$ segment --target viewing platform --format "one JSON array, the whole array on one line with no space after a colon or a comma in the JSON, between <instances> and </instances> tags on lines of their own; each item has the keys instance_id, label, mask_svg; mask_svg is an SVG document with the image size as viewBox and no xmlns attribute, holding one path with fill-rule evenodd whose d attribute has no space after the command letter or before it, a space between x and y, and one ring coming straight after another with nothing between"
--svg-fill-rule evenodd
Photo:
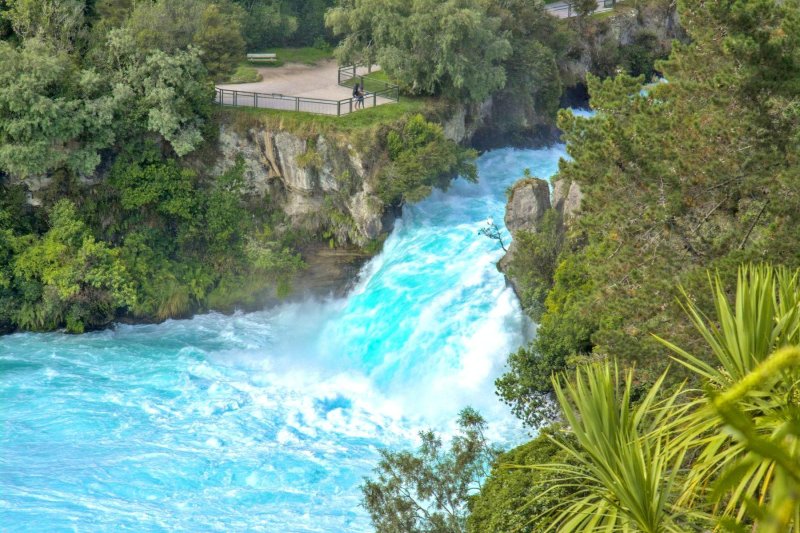
<instances>
[{"instance_id":1,"label":"viewing platform","mask_svg":"<svg viewBox=\"0 0 800 533\"><path fill-rule=\"evenodd\" d=\"M572 0L561 0L547 4L546 4L545 8L550 14L559 18L571 18L578 15L577 14ZM597 5L593 14L603 13L605 12L612 11L618 0L597 0Z\"/></svg>"},{"instance_id":2,"label":"viewing platform","mask_svg":"<svg viewBox=\"0 0 800 533\"><path fill-rule=\"evenodd\" d=\"M215 102L220 105L271 109L340 116L357 112L356 100L352 95L352 87L357 80L365 85L364 109L399 101L399 89L396 85L370 77L368 68L351 66L339 67L333 59L313 66L295 63L291 63L278 67L258 67L258 71L262 76L262 81L250 83L230 84L216 84Z\"/></svg>"}]
</instances>

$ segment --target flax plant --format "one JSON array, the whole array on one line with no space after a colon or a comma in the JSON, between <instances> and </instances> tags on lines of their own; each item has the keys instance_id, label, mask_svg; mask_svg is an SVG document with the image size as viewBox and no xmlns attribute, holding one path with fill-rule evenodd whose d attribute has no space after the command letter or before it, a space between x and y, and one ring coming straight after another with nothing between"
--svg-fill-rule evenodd
<instances>
[{"instance_id":1,"label":"flax plant","mask_svg":"<svg viewBox=\"0 0 800 533\"><path fill-rule=\"evenodd\" d=\"M714 512L721 524L734 529L748 523L755 523L759 531L785 532L795 530L800 522L800 375L800 360L797 348L800 344L800 285L797 272L765 265L740 268L733 308L729 303L721 281L718 277L713 282L716 317L706 317L687 297L685 308L710 350L705 358L659 339L676 354L675 359L700 376L705 383L705 392L685 416L681 439L685 448L696 455L686 479L684 490L676 504L684 506L701 505L708 499L714 504Z\"/></svg>"},{"instance_id":2,"label":"flax plant","mask_svg":"<svg viewBox=\"0 0 800 533\"><path fill-rule=\"evenodd\" d=\"M546 518L550 524L549 531L639 531L654 533L686 531L683 522L690 514L674 504L680 488L680 467L684 460L685 449L675 445L675 423L687 410L680 401L681 390L659 399L665 374L660 377L642 400L634 404L631 397L632 371L627 373L623 383L618 366L605 363L578 369L574 382L554 378L555 392L565 418L578 443L577 448L560 444L570 457L569 464L536 465L531 467L559 474L557 481L549 490L569 488L571 496L560 505L549 510L536 520ZM546 491L534 498L544 498Z\"/></svg>"},{"instance_id":3,"label":"flax plant","mask_svg":"<svg viewBox=\"0 0 800 533\"><path fill-rule=\"evenodd\" d=\"M641 401L631 402L632 370L622 380L617 365L597 364L577 369L574 382L554 378L555 394L576 445L559 444L570 456L569 464L544 464L529 467L557 474L557 482L532 500L544 499L549 491L568 488L566 500L536 518L549 524L548 531L574 532L603 531L673 532L694 530L781 533L797 531L800 524L800 273L765 265L740 267L735 298L732 306L718 276L712 280L716 316L707 317L687 298L684 307L708 346L708 353L694 354L659 338L675 355L675 359L698 375L705 387L701 391L688 391L682 386L667 394L662 388L666 373L659 378Z\"/></svg>"}]
</instances>

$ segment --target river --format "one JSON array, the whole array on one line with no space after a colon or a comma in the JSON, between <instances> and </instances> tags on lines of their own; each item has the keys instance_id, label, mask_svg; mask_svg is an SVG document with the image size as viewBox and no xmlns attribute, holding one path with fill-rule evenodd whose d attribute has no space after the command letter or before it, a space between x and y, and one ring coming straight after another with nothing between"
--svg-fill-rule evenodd
<instances>
[{"instance_id":1,"label":"river","mask_svg":"<svg viewBox=\"0 0 800 533\"><path fill-rule=\"evenodd\" d=\"M379 447L413 446L418 430L431 427L448 433L460 408L471 404L489 419L494 437L512 443L522 431L494 394L493 380L502 372L507 355L525 341L526 321L513 294L494 265L502 254L497 242L477 234L489 216L501 227L508 188L528 167L535 176L548 177L556 171L564 146L533 150L501 149L479 157L479 184L457 180L447 192L437 191L426 200L407 208L381 253L364 266L356 289L345 299L288 304L260 312L227 316L214 313L156 325L122 326L83 335L22 334L0 337L0 531L240 531L305 532L370 531L368 516L360 506L359 484L376 463Z\"/></svg>"}]
</instances>

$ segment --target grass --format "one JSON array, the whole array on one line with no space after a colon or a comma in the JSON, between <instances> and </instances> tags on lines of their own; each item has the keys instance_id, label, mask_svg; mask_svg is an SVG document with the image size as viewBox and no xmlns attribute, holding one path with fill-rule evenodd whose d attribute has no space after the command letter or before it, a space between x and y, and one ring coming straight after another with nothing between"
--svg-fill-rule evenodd
<instances>
[{"instance_id":1,"label":"grass","mask_svg":"<svg viewBox=\"0 0 800 533\"><path fill-rule=\"evenodd\" d=\"M253 53L276 53L276 61L272 62L247 62L248 65L254 67L278 67L288 63L299 63L309 65L314 65L321 61L333 58L333 54L332 50L323 50L311 47L304 47L300 48L276 48Z\"/></svg>"},{"instance_id":2,"label":"grass","mask_svg":"<svg viewBox=\"0 0 800 533\"><path fill-rule=\"evenodd\" d=\"M396 83L392 80L390 80L389 76L382 70L375 70L368 74L369 77L376 80L383 81L389 83Z\"/></svg>"},{"instance_id":3,"label":"grass","mask_svg":"<svg viewBox=\"0 0 800 533\"><path fill-rule=\"evenodd\" d=\"M236 70L225 83L251 83L261 81L263 76L254 68L245 63L238 65Z\"/></svg>"},{"instance_id":4,"label":"grass","mask_svg":"<svg viewBox=\"0 0 800 533\"><path fill-rule=\"evenodd\" d=\"M386 89L386 84L394 83L389 78L383 71L377 70L370 74L360 75L342 82L342 86L351 87L357 82L360 82L363 77L364 80L364 87L367 92L377 92Z\"/></svg>"},{"instance_id":5,"label":"grass","mask_svg":"<svg viewBox=\"0 0 800 533\"><path fill-rule=\"evenodd\" d=\"M293 131L305 131L322 132L335 131L347 133L370 128L378 124L394 122L407 115L419 113L428 116L435 114L441 102L434 98L426 98L401 96L400 102L382 105L354 112L344 116L316 115L310 113L268 109L241 108L225 108L220 112L231 118L234 122L247 123L253 120L262 122L279 124L281 128Z\"/></svg>"}]
</instances>

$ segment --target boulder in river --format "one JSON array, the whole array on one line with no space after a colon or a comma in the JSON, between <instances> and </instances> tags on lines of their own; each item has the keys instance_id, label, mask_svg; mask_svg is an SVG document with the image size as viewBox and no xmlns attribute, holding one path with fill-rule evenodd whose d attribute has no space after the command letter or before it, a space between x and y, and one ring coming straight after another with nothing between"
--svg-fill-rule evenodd
<instances>
[{"instance_id":1,"label":"boulder in river","mask_svg":"<svg viewBox=\"0 0 800 533\"><path fill-rule=\"evenodd\" d=\"M507 228L513 233L520 230L529 230L534 229L545 213L551 206L549 185L547 181L539 178L525 178L515 183L511 190L504 219Z\"/></svg>"}]
</instances>

